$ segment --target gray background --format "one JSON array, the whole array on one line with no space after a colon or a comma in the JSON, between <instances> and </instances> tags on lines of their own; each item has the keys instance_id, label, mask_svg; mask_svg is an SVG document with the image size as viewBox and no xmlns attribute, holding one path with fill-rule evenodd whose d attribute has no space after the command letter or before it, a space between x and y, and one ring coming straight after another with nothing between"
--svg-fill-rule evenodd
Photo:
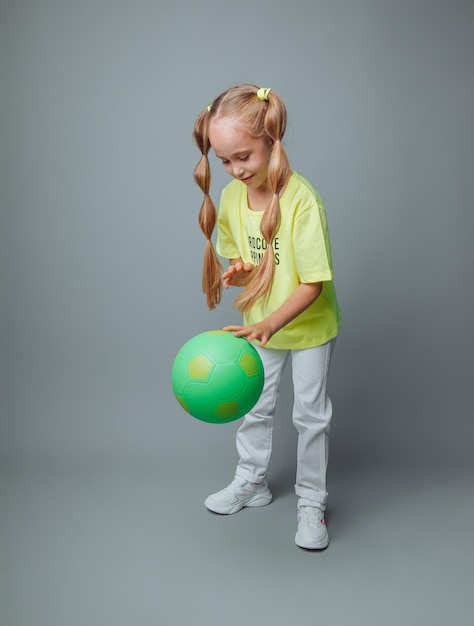
<instances>
[{"instance_id":1,"label":"gray background","mask_svg":"<svg viewBox=\"0 0 474 626\"><path fill-rule=\"evenodd\" d=\"M1 326L0 622L3 626L249 624L323 623L332 626L471 624L473 567L472 356L473 37L474 4L467 0L213 1L2 1L0 10L1 124L0 304ZM332 543L327 551L315 554L295 548L294 458L296 438L288 417L292 389L285 373L269 479L276 500L268 507L225 518L205 511L202 499L231 480L235 464L234 425L216 426L193 420L177 405L168 382L177 349L193 334L239 320L228 293L219 309L209 313L199 286L204 239L196 223L201 196L191 174L199 155L190 140L195 116L220 92L238 82L251 82L280 91L291 117L286 142L293 167L313 182L326 203L344 322L331 374L331 392L335 410L331 444L328 521ZM212 174L215 201L227 178L216 162Z\"/></svg>"}]
</instances>

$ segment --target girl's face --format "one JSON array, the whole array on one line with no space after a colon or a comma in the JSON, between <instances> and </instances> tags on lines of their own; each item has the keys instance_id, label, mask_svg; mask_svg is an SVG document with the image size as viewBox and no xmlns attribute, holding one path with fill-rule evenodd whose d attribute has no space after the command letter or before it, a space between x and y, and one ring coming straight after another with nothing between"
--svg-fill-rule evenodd
<instances>
[{"instance_id":1,"label":"girl's face","mask_svg":"<svg viewBox=\"0 0 474 626\"><path fill-rule=\"evenodd\" d=\"M267 191L268 185L267 179L268 165L271 149L270 140L263 137L255 137L249 134L245 128L233 120L218 120L210 124L209 135L210 143L218 158L221 159L227 172L236 179L240 180L250 188L262 191Z\"/></svg>"}]
</instances>

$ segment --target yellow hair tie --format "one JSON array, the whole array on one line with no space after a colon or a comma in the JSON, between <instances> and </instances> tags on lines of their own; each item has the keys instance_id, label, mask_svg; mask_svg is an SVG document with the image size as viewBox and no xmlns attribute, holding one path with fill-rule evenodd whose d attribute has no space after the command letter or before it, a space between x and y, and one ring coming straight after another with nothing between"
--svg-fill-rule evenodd
<instances>
[{"instance_id":1,"label":"yellow hair tie","mask_svg":"<svg viewBox=\"0 0 474 626\"><path fill-rule=\"evenodd\" d=\"M268 101L268 96L271 90L271 88L259 88L257 92L257 96L260 100L264 101Z\"/></svg>"},{"instance_id":2,"label":"yellow hair tie","mask_svg":"<svg viewBox=\"0 0 474 626\"><path fill-rule=\"evenodd\" d=\"M212 108L212 104L209 104L207 107L207 111L210 112Z\"/></svg>"}]
</instances>

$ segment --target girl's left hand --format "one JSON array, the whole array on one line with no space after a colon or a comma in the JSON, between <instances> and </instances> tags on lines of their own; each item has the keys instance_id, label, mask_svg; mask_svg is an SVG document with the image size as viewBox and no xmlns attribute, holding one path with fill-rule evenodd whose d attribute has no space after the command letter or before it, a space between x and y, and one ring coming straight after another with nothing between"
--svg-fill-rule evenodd
<instances>
[{"instance_id":1,"label":"girl's left hand","mask_svg":"<svg viewBox=\"0 0 474 626\"><path fill-rule=\"evenodd\" d=\"M250 341L255 340L259 340L262 347L267 343L274 333L265 319L260 322L255 324L242 326L233 325L224 327L223 330L233 332L234 336L239 337L245 337Z\"/></svg>"}]
</instances>

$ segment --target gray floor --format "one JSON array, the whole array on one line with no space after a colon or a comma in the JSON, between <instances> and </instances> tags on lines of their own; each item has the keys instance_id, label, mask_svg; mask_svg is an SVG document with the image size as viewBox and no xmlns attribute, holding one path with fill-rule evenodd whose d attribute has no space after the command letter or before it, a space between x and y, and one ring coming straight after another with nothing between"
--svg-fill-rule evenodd
<instances>
[{"instance_id":1,"label":"gray floor","mask_svg":"<svg viewBox=\"0 0 474 626\"><path fill-rule=\"evenodd\" d=\"M148 625L227 624L323 624L327 626L472 625L474 543L472 539L474 504L472 472L459 466L441 474L433 467L399 469L379 463L362 469L336 461L330 479L332 497L327 519L331 540L328 550L316 554L294 546L295 512L291 467L269 476L275 500L263 509L249 509L228 517L211 514L201 505L204 496L227 481L228 476L216 476L210 463L197 464L195 475L177 473L178 463L136 460L104 460L81 463L60 461L11 464L2 471L0 485L2 506L0 623L4 626Z\"/></svg>"}]
</instances>

